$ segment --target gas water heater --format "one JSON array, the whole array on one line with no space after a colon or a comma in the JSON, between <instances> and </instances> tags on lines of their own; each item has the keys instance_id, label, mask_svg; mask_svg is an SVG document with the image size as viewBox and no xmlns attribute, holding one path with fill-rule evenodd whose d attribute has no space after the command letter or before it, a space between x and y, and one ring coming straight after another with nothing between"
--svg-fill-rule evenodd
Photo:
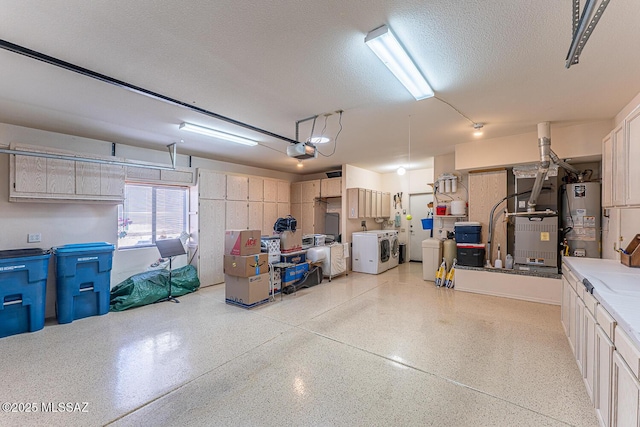
<instances>
[{"instance_id":1,"label":"gas water heater","mask_svg":"<svg viewBox=\"0 0 640 427\"><path fill-rule=\"evenodd\" d=\"M562 185L563 222L564 234L569 248L565 255L582 257L601 258L601 192L600 183L596 182L579 182Z\"/></svg>"}]
</instances>

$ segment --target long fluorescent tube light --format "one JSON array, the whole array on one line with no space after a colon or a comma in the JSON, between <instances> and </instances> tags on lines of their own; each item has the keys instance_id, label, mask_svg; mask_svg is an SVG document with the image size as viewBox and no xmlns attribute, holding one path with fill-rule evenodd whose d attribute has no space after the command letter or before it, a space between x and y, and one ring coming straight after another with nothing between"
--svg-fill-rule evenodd
<instances>
[{"instance_id":1,"label":"long fluorescent tube light","mask_svg":"<svg viewBox=\"0 0 640 427\"><path fill-rule=\"evenodd\" d=\"M254 146L258 145L258 142L254 140L242 137L217 130L197 125L185 122L184 122L179 125L179 129L188 131L196 133L215 138L217 138L236 143L250 146Z\"/></svg>"},{"instance_id":2,"label":"long fluorescent tube light","mask_svg":"<svg viewBox=\"0 0 640 427\"><path fill-rule=\"evenodd\" d=\"M417 100L433 97L434 93L432 89L420 71L396 38L388 26L384 25L366 34L365 43L389 69L414 97Z\"/></svg>"}]
</instances>

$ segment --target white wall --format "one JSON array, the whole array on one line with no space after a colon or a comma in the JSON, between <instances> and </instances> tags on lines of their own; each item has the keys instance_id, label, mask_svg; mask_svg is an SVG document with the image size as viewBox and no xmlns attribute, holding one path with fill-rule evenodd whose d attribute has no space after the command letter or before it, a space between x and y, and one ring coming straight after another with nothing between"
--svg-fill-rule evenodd
<instances>
[{"instance_id":1,"label":"white wall","mask_svg":"<svg viewBox=\"0 0 640 427\"><path fill-rule=\"evenodd\" d=\"M498 167L503 167L539 161L539 154L537 142L537 131L524 134L459 144L455 145L455 169L460 171ZM602 140L604 136L610 132L613 127L613 120L606 120L577 125L563 127L551 125L551 149L561 158L571 158L576 159L588 157L600 157Z\"/></svg>"},{"instance_id":2,"label":"white wall","mask_svg":"<svg viewBox=\"0 0 640 427\"><path fill-rule=\"evenodd\" d=\"M9 202L9 155L0 153L0 220L3 225L3 230L0 234L0 250L29 248L33 247L46 249L70 243L103 242L117 243L117 205L82 203L49 203ZM11 143L19 143L66 150L81 154L107 156L111 155L112 142L83 138L0 123L0 146L6 148ZM131 275L144 271L150 264L160 257L156 248L141 248L143 249L115 250L110 284L114 286ZM269 170L212 160L192 157L192 166L212 169L225 172L292 180L295 175ZM168 152L139 148L116 143L116 156L133 160L171 164ZM47 304L46 317L55 316L55 300L50 296L55 294L54 280L49 280L47 286ZM39 243L27 243L28 233L41 233L43 240ZM188 166L189 155L178 155L177 165ZM173 267L179 267L186 264L186 257L178 257ZM49 277L54 278L53 263L51 263Z\"/></svg>"}]
</instances>

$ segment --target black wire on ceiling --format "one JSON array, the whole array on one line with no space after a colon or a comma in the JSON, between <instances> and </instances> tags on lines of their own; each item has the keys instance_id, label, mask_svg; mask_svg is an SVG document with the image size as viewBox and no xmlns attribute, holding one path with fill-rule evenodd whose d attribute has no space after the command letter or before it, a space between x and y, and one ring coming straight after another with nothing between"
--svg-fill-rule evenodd
<instances>
[{"instance_id":1,"label":"black wire on ceiling","mask_svg":"<svg viewBox=\"0 0 640 427\"><path fill-rule=\"evenodd\" d=\"M294 144L299 142L289 138L254 126L219 114L138 86L114 78L62 60L22 46L0 39L0 48L70 71L113 85L117 87L164 102L168 104L185 108L198 113L259 133Z\"/></svg>"}]
</instances>

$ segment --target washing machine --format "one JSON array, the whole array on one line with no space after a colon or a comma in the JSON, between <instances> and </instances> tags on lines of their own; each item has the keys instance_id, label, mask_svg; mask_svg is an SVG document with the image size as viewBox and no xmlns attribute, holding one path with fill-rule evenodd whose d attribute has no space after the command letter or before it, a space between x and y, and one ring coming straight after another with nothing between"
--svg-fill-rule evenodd
<instances>
[{"instance_id":1,"label":"washing machine","mask_svg":"<svg viewBox=\"0 0 640 427\"><path fill-rule=\"evenodd\" d=\"M390 256L390 242L388 233L386 231L378 230L377 231L361 232L356 232L352 234L352 271L372 274L379 274L385 271L389 268Z\"/></svg>"},{"instance_id":2,"label":"washing machine","mask_svg":"<svg viewBox=\"0 0 640 427\"><path fill-rule=\"evenodd\" d=\"M399 262L399 249L398 230L387 230L389 238L390 246L390 250L389 269L398 266Z\"/></svg>"}]
</instances>

